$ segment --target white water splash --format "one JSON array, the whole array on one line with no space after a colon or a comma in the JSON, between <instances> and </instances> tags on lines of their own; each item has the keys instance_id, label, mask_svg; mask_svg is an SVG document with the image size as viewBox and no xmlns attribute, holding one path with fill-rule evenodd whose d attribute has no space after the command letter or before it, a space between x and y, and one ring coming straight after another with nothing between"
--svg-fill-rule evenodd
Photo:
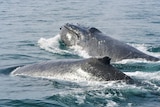
<instances>
[{"instance_id":1,"label":"white water splash","mask_svg":"<svg viewBox=\"0 0 160 107\"><path fill-rule=\"evenodd\" d=\"M44 38L40 38L38 41L38 46L39 44L40 48L52 53L57 54L63 55L68 54L78 55L84 58L88 58L90 57L87 52L82 49L82 47L78 46L72 46L67 48L69 49L63 50L65 49L60 49L60 45L59 40L60 42L60 36L59 34L57 35L52 38L47 38L49 39Z\"/></svg>"},{"instance_id":2,"label":"white water splash","mask_svg":"<svg viewBox=\"0 0 160 107\"><path fill-rule=\"evenodd\" d=\"M91 57L84 49L83 51L83 47L76 45L75 46L71 46L70 49L74 50L74 54L78 54L78 55L83 57L84 58L90 58Z\"/></svg>"},{"instance_id":3,"label":"white water splash","mask_svg":"<svg viewBox=\"0 0 160 107\"><path fill-rule=\"evenodd\" d=\"M153 80L160 81L160 71L154 72L145 72L137 71L135 72L125 72L125 74L126 74L133 77L133 76L140 79L151 80Z\"/></svg>"},{"instance_id":4,"label":"white water splash","mask_svg":"<svg viewBox=\"0 0 160 107\"><path fill-rule=\"evenodd\" d=\"M151 61L147 61L146 59L138 58L136 59L124 59L120 61L114 62L116 64L128 64L141 63L152 63L157 64L155 63L160 63L160 61L155 61L157 62Z\"/></svg>"},{"instance_id":5,"label":"white water splash","mask_svg":"<svg viewBox=\"0 0 160 107\"><path fill-rule=\"evenodd\" d=\"M63 50L59 48L60 43L59 45L60 37L60 35L59 34L57 35L52 38L47 39L45 38L41 38L38 40L38 44L40 47L41 48L49 52L56 53L54 54L59 54L63 55L67 53L71 54L72 53L67 50Z\"/></svg>"},{"instance_id":6,"label":"white water splash","mask_svg":"<svg viewBox=\"0 0 160 107\"><path fill-rule=\"evenodd\" d=\"M125 74L129 75L130 76L134 77L138 79L143 80L143 84L144 83L151 86L149 87L153 89L152 90L159 92L160 90L160 86L156 83L154 82L159 82L160 80L160 71L154 72L147 72L137 71L135 72L126 72Z\"/></svg>"},{"instance_id":7,"label":"white water splash","mask_svg":"<svg viewBox=\"0 0 160 107\"><path fill-rule=\"evenodd\" d=\"M117 64L121 64L134 63L151 63L151 61L148 61L144 59L138 58L136 59L124 59L120 61L115 62L113 62Z\"/></svg>"},{"instance_id":8,"label":"white water splash","mask_svg":"<svg viewBox=\"0 0 160 107\"><path fill-rule=\"evenodd\" d=\"M106 107L118 107L118 104L112 100L107 100L108 103Z\"/></svg>"}]
</instances>

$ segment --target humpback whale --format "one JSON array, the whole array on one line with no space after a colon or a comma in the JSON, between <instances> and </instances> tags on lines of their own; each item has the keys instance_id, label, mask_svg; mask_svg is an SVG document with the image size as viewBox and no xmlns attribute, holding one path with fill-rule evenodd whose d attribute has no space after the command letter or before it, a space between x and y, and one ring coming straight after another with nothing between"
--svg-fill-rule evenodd
<instances>
[{"instance_id":1,"label":"humpback whale","mask_svg":"<svg viewBox=\"0 0 160 107\"><path fill-rule=\"evenodd\" d=\"M11 72L12 75L28 76L35 77L56 77L57 75L65 78L65 76L72 74L81 75L86 74L90 75L85 77L89 79L95 78L100 81L110 81L119 80L123 81L127 83L134 83L134 81L133 79L117 69L109 63L111 59L109 57L105 57L103 58L97 58L79 59L62 60L56 61L48 61L40 63L32 64L23 66L18 68ZM78 71L80 68L84 73Z\"/></svg>"},{"instance_id":2,"label":"humpback whale","mask_svg":"<svg viewBox=\"0 0 160 107\"><path fill-rule=\"evenodd\" d=\"M61 30L60 34L62 42L68 46L70 46L77 45L82 47L90 56L95 57L102 57L106 56L110 57L112 62L120 61L124 59L134 59L139 58L144 59L150 61L159 61L160 59L146 54L131 46L127 44L115 39L108 36L102 33L101 31L94 27L87 27L80 25L75 25L67 23L68 24L66 24L60 28Z\"/></svg>"}]
</instances>

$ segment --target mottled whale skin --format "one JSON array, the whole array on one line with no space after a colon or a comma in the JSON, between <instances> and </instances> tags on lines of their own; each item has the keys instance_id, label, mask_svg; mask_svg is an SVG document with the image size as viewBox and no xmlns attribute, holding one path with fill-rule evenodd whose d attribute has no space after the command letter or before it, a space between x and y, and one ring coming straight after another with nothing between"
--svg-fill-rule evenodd
<instances>
[{"instance_id":1,"label":"mottled whale skin","mask_svg":"<svg viewBox=\"0 0 160 107\"><path fill-rule=\"evenodd\" d=\"M80 59L66 60L54 61L50 61L39 63L28 65L18 68L11 73L13 75L29 76L34 77L53 77L57 75L64 76L62 75L69 74L77 72L78 69L82 69L82 70L90 75L92 76L90 77L95 77L99 79L97 80L104 81L121 80L126 82L127 83L134 83L134 80L130 77L125 74L114 67L110 64L110 59L109 57L106 57L102 58L96 58Z\"/></svg>"},{"instance_id":2,"label":"mottled whale skin","mask_svg":"<svg viewBox=\"0 0 160 107\"><path fill-rule=\"evenodd\" d=\"M124 59L134 59L139 58L144 59L150 61L159 61L160 59L146 54L127 44L115 39L108 36L104 34L99 30L93 27L86 27L79 25L77 25L69 24L68 23L66 24L59 29L61 29L60 36L61 34L61 39L67 46L71 46L76 45L83 47L83 51L84 49L90 56L95 57L102 57L106 56L110 57L112 62L120 61Z\"/></svg>"}]
</instances>

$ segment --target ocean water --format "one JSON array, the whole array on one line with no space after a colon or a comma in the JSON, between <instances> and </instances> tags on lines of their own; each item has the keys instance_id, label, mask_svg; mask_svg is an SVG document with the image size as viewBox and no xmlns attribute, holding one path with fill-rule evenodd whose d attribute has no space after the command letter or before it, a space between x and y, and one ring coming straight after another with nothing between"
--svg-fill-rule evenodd
<instances>
[{"instance_id":1,"label":"ocean water","mask_svg":"<svg viewBox=\"0 0 160 107\"><path fill-rule=\"evenodd\" d=\"M76 80L71 77L67 80L63 78L42 78L11 76L10 74L17 66L50 60L77 58L86 58L91 57L80 47L66 47L60 42L59 33L60 32L59 28L66 23L79 23L86 26L93 26L97 28L107 35L122 41L146 53L156 57L160 57L160 1L156 0L91 0L93 1L87 0L84 1L80 0L29 0L0 0L0 107L159 107L160 103L160 62L151 62L140 59L125 60L113 63L113 65L128 75L142 83L141 85L131 85L114 81L103 82L97 81L92 81L82 77Z\"/></svg>"}]
</instances>

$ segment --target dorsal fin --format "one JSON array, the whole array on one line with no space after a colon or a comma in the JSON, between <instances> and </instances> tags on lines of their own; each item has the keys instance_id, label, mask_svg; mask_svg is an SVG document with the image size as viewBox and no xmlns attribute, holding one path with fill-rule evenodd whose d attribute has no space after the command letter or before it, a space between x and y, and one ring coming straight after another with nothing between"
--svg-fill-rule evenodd
<instances>
[{"instance_id":1,"label":"dorsal fin","mask_svg":"<svg viewBox=\"0 0 160 107\"><path fill-rule=\"evenodd\" d=\"M107 56L106 56L102 58L98 58L98 60L102 63L107 65L111 63L110 62L111 58Z\"/></svg>"},{"instance_id":2,"label":"dorsal fin","mask_svg":"<svg viewBox=\"0 0 160 107\"><path fill-rule=\"evenodd\" d=\"M101 33L101 31L94 27L92 27L88 30L92 33L97 33L95 32Z\"/></svg>"}]
</instances>

